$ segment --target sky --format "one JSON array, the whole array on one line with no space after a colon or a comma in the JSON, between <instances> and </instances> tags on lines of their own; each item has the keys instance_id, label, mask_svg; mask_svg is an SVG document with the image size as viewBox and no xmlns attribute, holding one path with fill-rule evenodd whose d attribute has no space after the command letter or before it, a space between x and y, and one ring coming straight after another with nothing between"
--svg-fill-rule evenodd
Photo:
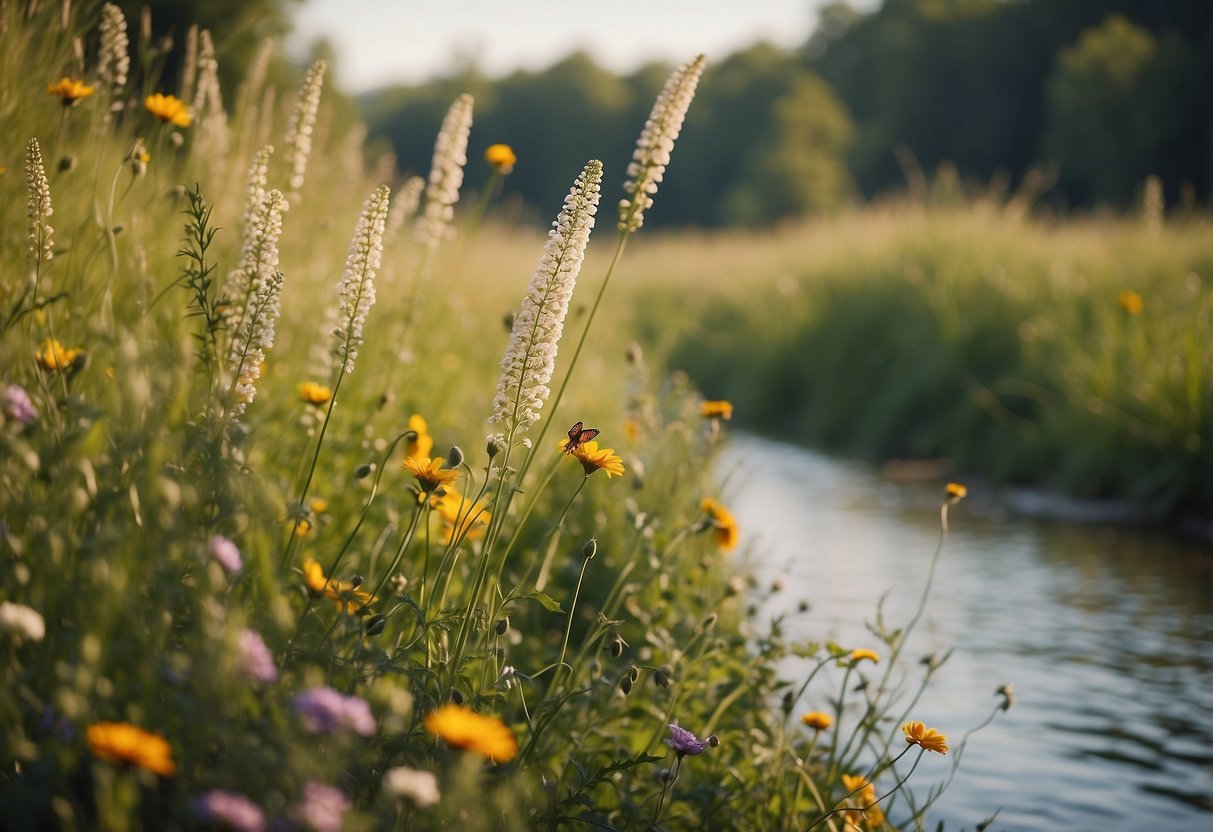
<instances>
[{"instance_id":1,"label":"sky","mask_svg":"<svg viewBox=\"0 0 1213 832\"><path fill-rule=\"evenodd\" d=\"M764 39L791 48L804 42L815 25L816 9L828 0L573 0L493 0L304 0L295 14L296 31L287 44L294 54L305 55L308 43L325 36L336 47L339 84L354 93L393 83L416 83L446 73L474 58L477 66L492 77L518 69L543 69L576 49L586 49L602 66L617 72L627 72L652 59L679 64L701 52L718 61L734 50ZM858 8L870 8L876 0L852 2Z\"/></svg>"}]
</instances>

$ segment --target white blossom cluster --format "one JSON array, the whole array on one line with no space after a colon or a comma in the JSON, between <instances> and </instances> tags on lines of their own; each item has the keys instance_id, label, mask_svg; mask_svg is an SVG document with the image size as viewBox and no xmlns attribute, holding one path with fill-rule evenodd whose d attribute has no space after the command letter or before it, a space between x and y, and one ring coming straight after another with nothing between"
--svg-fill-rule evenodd
<instances>
[{"instance_id":1,"label":"white blossom cluster","mask_svg":"<svg viewBox=\"0 0 1213 832\"><path fill-rule=\"evenodd\" d=\"M257 211L266 198L267 190L269 160L274 151L273 145L266 145L255 153L249 168L246 183L246 194L244 210L242 217L242 227L247 231L251 226Z\"/></svg>"},{"instance_id":2,"label":"white blossom cluster","mask_svg":"<svg viewBox=\"0 0 1213 832\"><path fill-rule=\"evenodd\" d=\"M297 192L303 185L309 155L311 151L312 135L319 107L324 75L327 66L325 61L317 60L310 68L301 87L288 124L286 139L290 154L290 171L289 187L292 192Z\"/></svg>"},{"instance_id":3,"label":"white blossom cluster","mask_svg":"<svg viewBox=\"0 0 1213 832\"><path fill-rule=\"evenodd\" d=\"M125 85L128 78L130 65L129 44L126 21L120 8L112 3L106 3L103 7L100 28L100 44L98 56L97 75L98 79L111 96L117 96Z\"/></svg>"},{"instance_id":4,"label":"white blossom cluster","mask_svg":"<svg viewBox=\"0 0 1213 832\"><path fill-rule=\"evenodd\" d=\"M335 356L342 361L342 372L352 372L359 348L363 342L363 328L367 316L376 299L374 279L381 263L382 247L390 194L389 186L381 185L365 203L357 223L347 256L345 270L337 288L340 300L339 321L333 333L336 339Z\"/></svg>"},{"instance_id":5,"label":"white blossom cluster","mask_svg":"<svg viewBox=\"0 0 1213 832\"><path fill-rule=\"evenodd\" d=\"M473 96L463 93L449 108L436 139L426 194L424 213L418 218L417 231L419 239L430 249L436 248L442 240L453 236L452 222L454 217L454 205L458 200L463 180L463 169L467 161L466 151L473 117Z\"/></svg>"},{"instance_id":6,"label":"white blossom cluster","mask_svg":"<svg viewBox=\"0 0 1213 832\"><path fill-rule=\"evenodd\" d=\"M34 641L42 641L45 636L45 622L41 614L28 606L3 600L0 604L0 632L11 634L19 640Z\"/></svg>"},{"instance_id":7,"label":"white blossom cluster","mask_svg":"<svg viewBox=\"0 0 1213 832\"><path fill-rule=\"evenodd\" d=\"M624 189L628 196L619 203L619 230L632 233L642 226L644 213L653 203L652 195L656 193L670 159L670 155L692 100L705 65L705 56L700 55L677 70L670 76L657 98L640 136L627 171L628 180Z\"/></svg>"},{"instance_id":8,"label":"white blossom cluster","mask_svg":"<svg viewBox=\"0 0 1213 832\"><path fill-rule=\"evenodd\" d=\"M279 263L278 241L282 231L282 214L290 208L281 191L265 189L269 153L273 148L268 145L255 155L250 168L247 188L241 256L235 268L229 273L222 293L230 310L241 314L241 322L237 327L238 332L247 314L250 299L258 281L272 273Z\"/></svg>"},{"instance_id":9,"label":"white blossom cluster","mask_svg":"<svg viewBox=\"0 0 1213 832\"><path fill-rule=\"evenodd\" d=\"M53 229L46 221L53 214L50 189L39 144L35 138L30 138L27 143L26 166L26 179L28 195L28 206L27 213L30 223L30 256L39 263L49 262L53 257Z\"/></svg>"},{"instance_id":10,"label":"white blossom cluster","mask_svg":"<svg viewBox=\"0 0 1213 832\"><path fill-rule=\"evenodd\" d=\"M392 201L387 222L387 232L389 239L394 238L409 220L416 215L425 186L425 180L419 176L411 176L401 187Z\"/></svg>"},{"instance_id":11,"label":"white blossom cluster","mask_svg":"<svg viewBox=\"0 0 1213 832\"><path fill-rule=\"evenodd\" d=\"M255 387L265 355L272 347L275 339L283 274L277 267L279 259L278 243L282 230L282 214L286 209L286 199L280 191L271 189L255 213L252 224L247 228L237 280L238 287L248 286L247 298L231 345L230 364L234 378L236 403L233 412L240 415L255 396Z\"/></svg>"},{"instance_id":12,"label":"white blossom cluster","mask_svg":"<svg viewBox=\"0 0 1213 832\"><path fill-rule=\"evenodd\" d=\"M199 139L204 145L208 154L225 156L230 143L230 134L227 116L223 103L218 72L218 67L213 40L209 29L202 29L199 37L198 78L193 107L194 114L199 121L198 129Z\"/></svg>"},{"instance_id":13,"label":"white blossom cluster","mask_svg":"<svg viewBox=\"0 0 1213 832\"><path fill-rule=\"evenodd\" d=\"M493 404L491 422L503 425L510 437L538 420L540 410L548 395L564 321L592 228L599 201L602 172L602 163L592 159L579 175L549 233L545 248L514 322L509 343L501 364L502 370Z\"/></svg>"}]
</instances>

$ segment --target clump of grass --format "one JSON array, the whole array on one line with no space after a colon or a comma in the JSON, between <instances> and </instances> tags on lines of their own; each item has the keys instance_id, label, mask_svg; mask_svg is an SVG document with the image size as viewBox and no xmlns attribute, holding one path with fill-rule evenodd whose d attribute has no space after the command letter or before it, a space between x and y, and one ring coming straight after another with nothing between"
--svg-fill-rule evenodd
<instances>
[{"instance_id":1,"label":"clump of grass","mask_svg":"<svg viewBox=\"0 0 1213 832\"><path fill-rule=\"evenodd\" d=\"M5 8L0 34L0 74L0 100L18 102L30 136L54 135L55 153L77 160L48 176L30 142L28 240L2 239L5 390L0 435L0 641L8 659L0 671L0 805L13 829L210 827L557 828L576 821L606 828L712 825L727 805L737 828L879 826L917 822L926 808L903 786L927 750L944 752L943 737L908 719L920 693L889 675L912 627L876 632L888 656L876 676L872 649L792 642L779 625L757 630L737 564L738 527L709 473L732 407L702 403L685 379L653 369L614 321L605 327L609 348L583 350L625 246L653 199L704 60L679 68L658 100L629 172L613 255L587 313L569 312L606 173L593 161L577 176L509 331L493 340L486 327L525 287L483 291L457 263L506 262L499 231L471 223L458 258L444 258L445 232L414 241L388 233L389 184L306 173L307 150L333 155L343 136L318 136L322 66L309 72L293 113L257 110L255 89L229 118L214 78L214 45L202 34L181 86L197 84L203 115L168 93L144 97L163 56L144 44L142 67L125 69L120 11L64 23L32 5ZM83 87L58 84L54 101L23 81L40 70L47 78L98 23L102 56L88 66L106 95L73 97L72 118L45 112ZM450 223L459 177L446 169L427 214ZM267 124L285 139L290 162L275 168L266 142L252 141ZM817 663L804 680L784 679L779 661L794 653ZM557 349L567 320L582 330L571 358L558 369ZM24 183L3 178L0 211L9 214ZM830 712L829 722L793 719L806 699ZM460 99L451 131L465 136L471 102ZM227 173L235 164L250 172L242 191ZM416 211L417 185L401 211Z\"/></svg>"}]
</instances>

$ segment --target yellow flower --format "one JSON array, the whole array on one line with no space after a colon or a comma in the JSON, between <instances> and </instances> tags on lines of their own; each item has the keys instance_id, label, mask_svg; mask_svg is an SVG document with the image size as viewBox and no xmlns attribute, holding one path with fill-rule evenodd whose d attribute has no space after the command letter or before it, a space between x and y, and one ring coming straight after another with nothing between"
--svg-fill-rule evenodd
<instances>
[{"instance_id":1,"label":"yellow flower","mask_svg":"<svg viewBox=\"0 0 1213 832\"><path fill-rule=\"evenodd\" d=\"M309 558L303 565L305 580L312 593L321 593L334 601L338 609L344 609L348 613L365 614L372 597L368 592L358 589L352 585L335 578L329 579L325 576L321 564Z\"/></svg>"},{"instance_id":2,"label":"yellow flower","mask_svg":"<svg viewBox=\"0 0 1213 832\"><path fill-rule=\"evenodd\" d=\"M707 418L714 418L726 420L731 420L733 413L733 407L732 403L726 400L702 401L700 408L702 415Z\"/></svg>"},{"instance_id":3,"label":"yellow flower","mask_svg":"<svg viewBox=\"0 0 1213 832\"><path fill-rule=\"evenodd\" d=\"M405 429L416 434L415 438L407 440L406 457L418 459L430 456L434 442L433 438L429 435L426 421L418 414L414 414L409 417Z\"/></svg>"},{"instance_id":4,"label":"yellow flower","mask_svg":"<svg viewBox=\"0 0 1213 832\"><path fill-rule=\"evenodd\" d=\"M171 95L166 95L159 93L155 93L148 96L145 100L145 108L152 114L163 121L168 122L183 128L187 127L192 123L188 108L184 102Z\"/></svg>"},{"instance_id":5,"label":"yellow flower","mask_svg":"<svg viewBox=\"0 0 1213 832\"><path fill-rule=\"evenodd\" d=\"M496 717L482 716L467 708L452 704L448 704L426 715L422 721L429 732L443 739L448 745L476 752L498 763L506 762L517 755L517 743L512 730Z\"/></svg>"},{"instance_id":6,"label":"yellow flower","mask_svg":"<svg viewBox=\"0 0 1213 832\"><path fill-rule=\"evenodd\" d=\"M948 482L945 488L946 495L950 498L951 502L955 503L965 498L968 490L966 486L962 484L953 482Z\"/></svg>"},{"instance_id":7,"label":"yellow flower","mask_svg":"<svg viewBox=\"0 0 1213 832\"><path fill-rule=\"evenodd\" d=\"M462 534L466 531L466 539L474 539L482 536L492 517L484 504L472 502L453 489L447 489L440 493L433 493L430 498L430 506L437 512L445 523L443 543L450 543L456 534Z\"/></svg>"},{"instance_id":8,"label":"yellow flower","mask_svg":"<svg viewBox=\"0 0 1213 832\"><path fill-rule=\"evenodd\" d=\"M101 759L112 762L129 764L150 771L163 777L172 777L176 772L176 766L172 758L172 748L163 737L128 723L100 722L87 727L87 742L92 753Z\"/></svg>"},{"instance_id":9,"label":"yellow flower","mask_svg":"<svg viewBox=\"0 0 1213 832\"><path fill-rule=\"evenodd\" d=\"M739 537L739 531L735 520L731 514L724 506L709 498L705 498L700 505L702 510L708 513L715 529L715 537L718 548L725 552L730 551L736 547Z\"/></svg>"},{"instance_id":10,"label":"yellow flower","mask_svg":"<svg viewBox=\"0 0 1213 832\"><path fill-rule=\"evenodd\" d=\"M1119 293L1118 298L1118 304L1125 312L1131 315L1139 315L1143 309L1144 303L1142 296L1137 292L1130 290L1124 290Z\"/></svg>"},{"instance_id":11,"label":"yellow flower","mask_svg":"<svg viewBox=\"0 0 1213 832\"><path fill-rule=\"evenodd\" d=\"M516 154L510 146L505 144L492 144L485 151L485 159L499 174L510 174L517 160Z\"/></svg>"},{"instance_id":12,"label":"yellow flower","mask_svg":"<svg viewBox=\"0 0 1213 832\"><path fill-rule=\"evenodd\" d=\"M805 713L800 717L803 724L817 731L821 731L829 729L833 725L833 720L832 716L824 712L818 711L813 711Z\"/></svg>"},{"instance_id":13,"label":"yellow flower","mask_svg":"<svg viewBox=\"0 0 1213 832\"><path fill-rule=\"evenodd\" d=\"M918 745L924 749L942 754L946 754L948 750L947 737L933 728L927 728L921 721L911 721L902 726L902 730L905 735L907 743Z\"/></svg>"},{"instance_id":14,"label":"yellow flower","mask_svg":"<svg viewBox=\"0 0 1213 832\"><path fill-rule=\"evenodd\" d=\"M329 507L327 500L317 497L311 499L309 502L309 507L312 512L316 514L321 514L327 511Z\"/></svg>"},{"instance_id":15,"label":"yellow flower","mask_svg":"<svg viewBox=\"0 0 1213 832\"><path fill-rule=\"evenodd\" d=\"M403 467L410 471L418 481L423 491L430 492L439 487L455 481L461 473L455 469L442 469L443 457L438 457L432 460L428 457L406 457L403 462Z\"/></svg>"},{"instance_id":16,"label":"yellow flower","mask_svg":"<svg viewBox=\"0 0 1213 832\"><path fill-rule=\"evenodd\" d=\"M851 663L856 663L864 659L870 660L874 663L878 663L880 659L879 655L873 650L866 648L860 648L854 650L849 654L848 659Z\"/></svg>"},{"instance_id":17,"label":"yellow flower","mask_svg":"<svg viewBox=\"0 0 1213 832\"><path fill-rule=\"evenodd\" d=\"M328 403L332 397L332 390L326 386L309 381L300 384L298 388L300 399L308 404L319 407Z\"/></svg>"},{"instance_id":18,"label":"yellow flower","mask_svg":"<svg viewBox=\"0 0 1213 832\"><path fill-rule=\"evenodd\" d=\"M850 814L859 815L869 828L877 828L885 823L885 817L881 809L876 805L877 797L874 785L861 775L842 774L842 780L844 787L852 796L848 802L856 811ZM858 825L853 818L848 821L852 826L858 828Z\"/></svg>"},{"instance_id":19,"label":"yellow flower","mask_svg":"<svg viewBox=\"0 0 1213 832\"><path fill-rule=\"evenodd\" d=\"M72 367L83 352L80 348L65 348L61 342L52 338L47 338L42 347L35 352L35 358L38 364L47 371L62 370Z\"/></svg>"},{"instance_id":20,"label":"yellow flower","mask_svg":"<svg viewBox=\"0 0 1213 832\"><path fill-rule=\"evenodd\" d=\"M614 476L622 476L625 472L622 460L615 452L613 448L604 448L600 449L596 441L591 440L577 445L570 455L582 463L584 472L587 477L599 469L606 472L608 479ZM559 447L563 450L567 444L564 440L559 440Z\"/></svg>"},{"instance_id":21,"label":"yellow flower","mask_svg":"<svg viewBox=\"0 0 1213 832\"><path fill-rule=\"evenodd\" d=\"M77 101L94 94L94 88L85 84L80 80L76 80L65 76L55 83L48 85L46 92L50 95L56 95L60 97L65 106L74 105Z\"/></svg>"}]
</instances>

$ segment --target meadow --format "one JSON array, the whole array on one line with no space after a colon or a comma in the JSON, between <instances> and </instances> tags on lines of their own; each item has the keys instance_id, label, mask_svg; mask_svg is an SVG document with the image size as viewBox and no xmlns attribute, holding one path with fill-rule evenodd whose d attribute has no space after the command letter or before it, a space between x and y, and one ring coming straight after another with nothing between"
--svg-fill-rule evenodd
<instances>
[{"instance_id":1,"label":"meadow","mask_svg":"<svg viewBox=\"0 0 1213 832\"><path fill-rule=\"evenodd\" d=\"M929 609L933 565L918 585L889 588L920 600L909 621L886 621L874 609L868 643L837 645L759 618L713 459L736 419L889 454L942 455L994 477L1031 479L1065 446L1075 490L1125 494L1180 513L1208 498L1208 248L1204 222L1131 221L1050 226L1023 217L1012 204L890 205L763 234L653 235L645 225L704 64L693 59L672 75L639 134L633 166L606 172L595 160L567 173L570 190L548 237L498 221L493 193L524 160L474 133L474 101L453 100L425 180L399 176L389 158L365 158L361 133L326 107L323 63L311 67L299 90L276 90L255 70L237 90L221 90L209 35L195 31L173 48L112 7L72 14L6 5L0 33L0 126L11 137L0 177L0 353L3 357L2 500L0 810L14 829L300 828L921 829L976 725L924 726L913 713L940 660L915 662L912 633ZM459 193L465 165L490 165L493 185L480 194ZM179 79L159 75L169 47L194 54ZM790 655L813 663L804 678L783 678L778 667ZM940 482L941 524L966 487ZM991 720L1013 704L1007 687L991 700Z\"/></svg>"}]
</instances>

